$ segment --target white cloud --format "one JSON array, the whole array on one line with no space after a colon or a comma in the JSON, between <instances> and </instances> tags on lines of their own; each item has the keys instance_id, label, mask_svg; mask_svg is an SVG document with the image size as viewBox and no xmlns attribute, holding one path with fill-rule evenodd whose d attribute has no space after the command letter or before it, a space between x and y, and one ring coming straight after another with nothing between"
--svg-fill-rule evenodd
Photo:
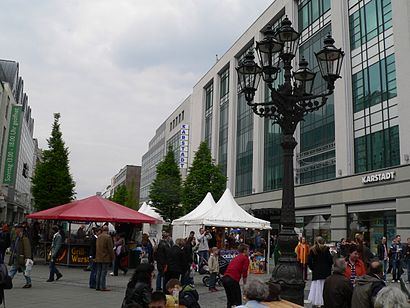
<instances>
[{"instance_id":1,"label":"white cloud","mask_svg":"<svg viewBox=\"0 0 410 308\"><path fill-rule=\"evenodd\" d=\"M117 0L47 0L3 0L0 15L0 26L2 30L0 37L0 58L18 61L35 121L35 137L39 139L39 145L46 148L46 139L50 134L54 112L61 112L63 138L70 150L71 171L77 184L76 189L80 198L93 194L107 185L112 177L124 164L139 164L156 129L165 119L191 92L193 86L215 61L215 54L222 55L271 2L267 0L209 0L205 1L183 0Z\"/></svg>"}]
</instances>

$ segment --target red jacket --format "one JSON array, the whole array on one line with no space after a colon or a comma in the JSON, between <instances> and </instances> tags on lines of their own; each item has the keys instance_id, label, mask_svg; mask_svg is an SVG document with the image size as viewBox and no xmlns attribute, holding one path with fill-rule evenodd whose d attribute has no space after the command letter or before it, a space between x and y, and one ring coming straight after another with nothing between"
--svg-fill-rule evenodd
<instances>
[{"instance_id":1,"label":"red jacket","mask_svg":"<svg viewBox=\"0 0 410 308\"><path fill-rule=\"evenodd\" d=\"M224 274L225 276L229 276L230 277L234 280L238 282L240 281L241 277L246 278L248 274L249 263L249 257L245 255L241 254L237 256L229 263L229 264Z\"/></svg>"},{"instance_id":2,"label":"red jacket","mask_svg":"<svg viewBox=\"0 0 410 308\"><path fill-rule=\"evenodd\" d=\"M355 262L355 267L356 277L363 276L366 274L366 269L364 264L362 260L361 259L357 259L356 264ZM347 265L345 272L345 274L344 272L346 278L350 279L351 275L351 269L349 265Z\"/></svg>"}]
</instances>

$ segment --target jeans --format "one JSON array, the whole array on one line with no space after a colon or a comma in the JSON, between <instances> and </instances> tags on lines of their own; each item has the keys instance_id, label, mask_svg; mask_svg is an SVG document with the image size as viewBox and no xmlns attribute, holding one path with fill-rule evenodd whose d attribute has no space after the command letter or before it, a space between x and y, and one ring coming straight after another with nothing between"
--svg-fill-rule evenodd
<instances>
[{"instance_id":1,"label":"jeans","mask_svg":"<svg viewBox=\"0 0 410 308\"><path fill-rule=\"evenodd\" d=\"M156 281L156 291L163 290L165 292L166 292L165 287L165 280L164 273L160 271L158 271Z\"/></svg>"},{"instance_id":2,"label":"jeans","mask_svg":"<svg viewBox=\"0 0 410 308\"><path fill-rule=\"evenodd\" d=\"M216 287L216 283L217 273L215 272L211 273L210 272L209 283L209 289L214 289Z\"/></svg>"},{"instance_id":3,"label":"jeans","mask_svg":"<svg viewBox=\"0 0 410 308\"><path fill-rule=\"evenodd\" d=\"M97 270L96 263L92 261L91 262L91 270L89 280L89 287L95 289L96 287L96 276Z\"/></svg>"},{"instance_id":4,"label":"jeans","mask_svg":"<svg viewBox=\"0 0 410 308\"><path fill-rule=\"evenodd\" d=\"M223 286L225 290L227 298L227 307L230 308L233 306L237 306L242 305L242 297L239 282L236 281L229 276L223 276L222 279Z\"/></svg>"},{"instance_id":5,"label":"jeans","mask_svg":"<svg viewBox=\"0 0 410 308\"><path fill-rule=\"evenodd\" d=\"M17 272L19 267L14 264L12 265L11 266L9 270L9 276L13 279ZM26 280L26 284L29 285L31 285L31 277L24 275L24 270L23 272L23 276L24 276Z\"/></svg>"},{"instance_id":6,"label":"jeans","mask_svg":"<svg viewBox=\"0 0 410 308\"><path fill-rule=\"evenodd\" d=\"M207 262L208 262L209 256L208 251L206 250L202 250L204 251L198 251L199 261L199 265L205 260Z\"/></svg>"},{"instance_id":7,"label":"jeans","mask_svg":"<svg viewBox=\"0 0 410 308\"><path fill-rule=\"evenodd\" d=\"M97 290L102 289L106 289L106 278L108 270L110 263L96 263L96 288Z\"/></svg>"},{"instance_id":8,"label":"jeans","mask_svg":"<svg viewBox=\"0 0 410 308\"><path fill-rule=\"evenodd\" d=\"M386 282L387 278L387 273L389 262L389 260L385 260L381 261L383 262L383 271L384 275L383 278Z\"/></svg>"},{"instance_id":9,"label":"jeans","mask_svg":"<svg viewBox=\"0 0 410 308\"><path fill-rule=\"evenodd\" d=\"M49 271L50 269L49 278L50 280L54 280L54 275L59 275L61 274L56 267L56 263L55 259L52 259L49 264Z\"/></svg>"},{"instance_id":10,"label":"jeans","mask_svg":"<svg viewBox=\"0 0 410 308\"><path fill-rule=\"evenodd\" d=\"M399 259L397 260L393 260L392 265L393 263L393 280L399 280L401 276L402 272L402 267L401 260Z\"/></svg>"}]
</instances>

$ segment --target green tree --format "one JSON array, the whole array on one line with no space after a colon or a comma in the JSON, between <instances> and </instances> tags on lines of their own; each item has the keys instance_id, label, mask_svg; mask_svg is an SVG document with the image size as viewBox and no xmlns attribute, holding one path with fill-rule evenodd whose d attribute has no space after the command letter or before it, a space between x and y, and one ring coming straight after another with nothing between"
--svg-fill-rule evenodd
<instances>
[{"instance_id":1,"label":"green tree","mask_svg":"<svg viewBox=\"0 0 410 308\"><path fill-rule=\"evenodd\" d=\"M136 209L139 200L137 200L136 193L136 182L134 178L133 179L132 177L131 182L127 189L127 196L125 205L131 208Z\"/></svg>"},{"instance_id":2,"label":"green tree","mask_svg":"<svg viewBox=\"0 0 410 308\"><path fill-rule=\"evenodd\" d=\"M125 206L127 205L126 203L128 195L126 186L124 185L119 185L115 190L113 196L109 199L112 201Z\"/></svg>"},{"instance_id":3,"label":"green tree","mask_svg":"<svg viewBox=\"0 0 410 308\"><path fill-rule=\"evenodd\" d=\"M74 198L75 194L75 184L70 173L69 168L68 149L63 141L59 123L60 115L59 113L54 113L54 122L52 128L51 137L47 140L48 144L48 149L43 151L42 159L37 163L33 178L32 179L32 191L35 203L35 208L38 210L43 210L71 202Z\"/></svg>"},{"instance_id":4,"label":"green tree","mask_svg":"<svg viewBox=\"0 0 410 308\"><path fill-rule=\"evenodd\" d=\"M189 169L188 175L183 185L182 202L185 212L189 212L199 205L209 191L211 193L215 200L218 200L222 195L225 190L227 178L223 174L218 166L214 164L210 151L206 142L202 142L199 147L195 155L192 165Z\"/></svg>"},{"instance_id":5,"label":"green tree","mask_svg":"<svg viewBox=\"0 0 410 308\"><path fill-rule=\"evenodd\" d=\"M157 208L160 213L165 220L173 220L181 216L182 212L182 207L180 206L181 198L181 182L182 184L181 176L175 157L172 147L169 147L168 151L163 161L158 164L156 170L156 177L151 186L149 196L153 206Z\"/></svg>"}]
</instances>

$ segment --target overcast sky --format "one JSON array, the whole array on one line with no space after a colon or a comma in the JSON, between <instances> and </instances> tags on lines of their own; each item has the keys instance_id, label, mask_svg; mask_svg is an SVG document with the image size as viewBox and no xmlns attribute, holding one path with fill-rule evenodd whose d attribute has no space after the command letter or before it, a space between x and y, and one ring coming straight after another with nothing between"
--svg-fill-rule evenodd
<instances>
[{"instance_id":1,"label":"overcast sky","mask_svg":"<svg viewBox=\"0 0 410 308\"><path fill-rule=\"evenodd\" d=\"M54 112L60 112L63 137L70 152L70 169L76 183L77 198L83 198L94 194L108 185L112 176L127 164L141 165L141 158L148 148L148 141L154 136L155 130L178 105L190 94L194 85L214 63L216 54L221 56L270 4L271 0L68 0L2 0L0 14L0 58L20 62L20 74L23 78L35 122L35 134L41 148L47 148L46 140L50 135Z\"/></svg>"}]
</instances>

